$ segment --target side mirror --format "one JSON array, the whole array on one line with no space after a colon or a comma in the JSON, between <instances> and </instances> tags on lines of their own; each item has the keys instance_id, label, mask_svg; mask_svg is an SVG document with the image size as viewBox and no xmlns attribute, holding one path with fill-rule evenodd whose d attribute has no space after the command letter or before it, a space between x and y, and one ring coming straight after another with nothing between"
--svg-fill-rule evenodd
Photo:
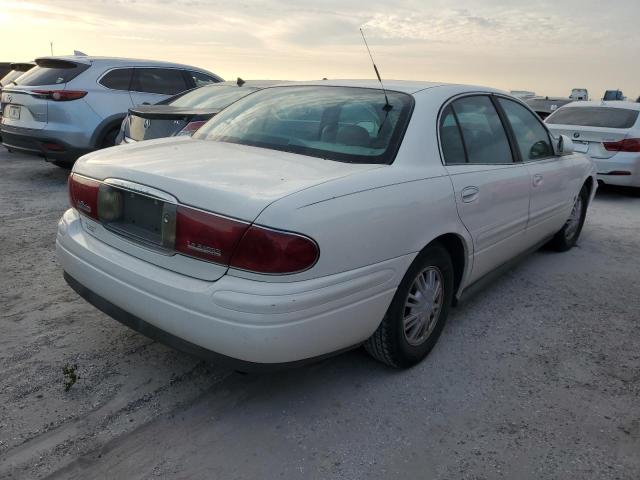
<instances>
[{"instance_id":1,"label":"side mirror","mask_svg":"<svg viewBox=\"0 0 640 480\"><path fill-rule=\"evenodd\" d=\"M560 135L557 141L556 146L556 154L561 156L566 155L572 154L574 151L574 145L572 140L568 136L564 135Z\"/></svg>"}]
</instances>

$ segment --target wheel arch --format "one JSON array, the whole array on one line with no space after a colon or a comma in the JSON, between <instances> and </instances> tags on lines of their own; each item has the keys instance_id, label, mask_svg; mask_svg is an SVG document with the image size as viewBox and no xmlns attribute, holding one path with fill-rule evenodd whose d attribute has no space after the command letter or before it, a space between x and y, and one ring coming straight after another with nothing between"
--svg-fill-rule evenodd
<instances>
[{"instance_id":1,"label":"wheel arch","mask_svg":"<svg viewBox=\"0 0 640 480\"><path fill-rule=\"evenodd\" d=\"M454 304L456 303L457 295L462 284L463 280L468 273L468 268L470 267L469 254L470 249L462 236L456 233L446 233L440 235L427 244L423 250L436 243L442 246L449 253L454 269Z\"/></svg>"},{"instance_id":2,"label":"wheel arch","mask_svg":"<svg viewBox=\"0 0 640 480\"><path fill-rule=\"evenodd\" d=\"M93 134L91 138L91 143L92 147L98 149L100 148L105 137L110 131L116 128L119 128L127 114L126 112L122 112L110 116L106 118L98 125Z\"/></svg>"}]
</instances>

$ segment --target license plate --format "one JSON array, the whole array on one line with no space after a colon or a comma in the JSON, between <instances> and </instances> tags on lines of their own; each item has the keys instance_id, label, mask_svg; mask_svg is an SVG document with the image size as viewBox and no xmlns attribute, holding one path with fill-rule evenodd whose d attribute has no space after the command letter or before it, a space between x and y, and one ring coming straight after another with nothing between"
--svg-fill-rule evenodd
<instances>
[{"instance_id":1,"label":"license plate","mask_svg":"<svg viewBox=\"0 0 640 480\"><path fill-rule=\"evenodd\" d=\"M20 118L20 110L21 110L20 106L10 105L9 104L8 114L8 118L9 118L13 120L19 120Z\"/></svg>"},{"instance_id":2,"label":"license plate","mask_svg":"<svg viewBox=\"0 0 640 480\"><path fill-rule=\"evenodd\" d=\"M578 142L574 141L574 151L578 152L579 153L587 153L589 149L589 143L587 142Z\"/></svg>"}]
</instances>

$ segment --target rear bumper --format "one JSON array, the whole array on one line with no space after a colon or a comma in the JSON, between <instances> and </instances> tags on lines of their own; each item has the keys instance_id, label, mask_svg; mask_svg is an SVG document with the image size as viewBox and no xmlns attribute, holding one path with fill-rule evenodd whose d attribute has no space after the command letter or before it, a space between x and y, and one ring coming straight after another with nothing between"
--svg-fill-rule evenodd
<instances>
[{"instance_id":1,"label":"rear bumper","mask_svg":"<svg viewBox=\"0 0 640 480\"><path fill-rule=\"evenodd\" d=\"M636 153L619 153L608 159L593 159L598 171L597 179L605 184L623 186L640 187L640 154Z\"/></svg>"},{"instance_id":2,"label":"rear bumper","mask_svg":"<svg viewBox=\"0 0 640 480\"><path fill-rule=\"evenodd\" d=\"M66 142L60 140L53 135L45 130L35 130L18 128L14 127L2 126L0 133L3 145L8 149L18 151L24 153L41 156L50 161L56 161L73 163L79 157L91 151L91 149L74 147ZM54 144L58 146L58 149L53 149L46 144Z\"/></svg>"},{"instance_id":3,"label":"rear bumper","mask_svg":"<svg viewBox=\"0 0 640 480\"><path fill-rule=\"evenodd\" d=\"M397 286L413 256L402 257L352 271L300 282L262 282L226 275L214 282L195 279L145 262L101 242L85 231L78 213L69 209L60 221L56 243L58 257L73 288L91 303L123 323L149 336L205 358L240 363L242 369L252 369L251 364L266 364L274 366L313 359L352 347L364 341L375 331L391 301Z\"/></svg>"}]
</instances>

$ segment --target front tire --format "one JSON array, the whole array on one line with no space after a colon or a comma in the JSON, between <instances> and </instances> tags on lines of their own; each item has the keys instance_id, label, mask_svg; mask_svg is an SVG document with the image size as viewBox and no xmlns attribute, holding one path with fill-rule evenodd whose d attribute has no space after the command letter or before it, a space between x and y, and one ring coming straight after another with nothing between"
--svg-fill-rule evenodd
<instances>
[{"instance_id":1,"label":"front tire","mask_svg":"<svg viewBox=\"0 0 640 480\"><path fill-rule=\"evenodd\" d=\"M589 193L586 185L583 186L574 203L571 214L569 218L563 227L553 238L549 243L550 247L557 251L562 252L569 250L576 244L584 224L588 203L588 199Z\"/></svg>"},{"instance_id":2,"label":"front tire","mask_svg":"<svg viewBox=\"0 0 640 480\"><path fill-rule=\"evenodd\" d=\"M414 261L402 280L386 313L379 327L364 345L367 352L377 360L397 368L406 368L416 364L426 357L438 340L446 321L453 296L454 281L453 266L450 256L445 248L436 243L425 248Z\"/></svg>"}]
</instances>

